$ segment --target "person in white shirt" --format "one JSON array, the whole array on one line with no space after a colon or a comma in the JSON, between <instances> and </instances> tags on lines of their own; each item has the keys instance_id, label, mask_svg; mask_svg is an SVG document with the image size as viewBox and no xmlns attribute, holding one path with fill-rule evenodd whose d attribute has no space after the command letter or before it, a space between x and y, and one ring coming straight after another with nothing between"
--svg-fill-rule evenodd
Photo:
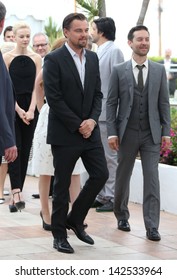
<instances>
[{"instance_id":1,"label":"person in white shirt","mask_svg":"<svg viewBox=\"0 0 177 280\"><path fill-rule=\"evenodd\" d=\"M110 149L107 140L106 117L106 103L108 92L108 85L110 76L114 65L120 63L124 61L124 57L122 51L118 48L114 42L115 38L116 29L114 20L109 17L102 17L104 18L95 19L92 24L92 29L91 34L93 43L96 43L98 47L97 49L97 53L99 60L99 64L101 83L101 90L103 94L102 106L102 110L101 114L99 118L99 123L101 135L102 142L104 147L107 164L109 172L109 177L103 188L97 196L92 206L92 207L96 207L96 212L106 212L113 211L114 192L115 184L115 177L117 166L117 155L116 151Z\"/></svg>"},{"instance_id":2,"label":"person in white shirt","mask_svg":"<svg viewBox=\"0 0 177 280\"><path fill-rule=\"evenodd\" d=\"M159 62L162 63L163 63L165 67L166 71L168 87L169 91L169 95L172 99L174 96L174 95L176 88L177 70L177 62L172 59L172 52L169 48L165 50L165 54L164 59Z\"/></svg>"}]
</instances>

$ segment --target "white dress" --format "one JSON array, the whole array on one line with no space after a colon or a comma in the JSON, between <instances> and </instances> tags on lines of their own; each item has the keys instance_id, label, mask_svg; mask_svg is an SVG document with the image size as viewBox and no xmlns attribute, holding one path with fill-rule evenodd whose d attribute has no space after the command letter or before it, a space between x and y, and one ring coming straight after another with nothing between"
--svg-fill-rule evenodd
<instances>
[{"instance_id":1,"label":"white dress","mask_svg":"<svg viewBox=\"0 0 177 280\"><path fill-rule=\"evenodd\" d=\"M33 145L32 166L32 174L44 175L48 175L52 176L54 175L53 158L51 149L51 145L46 143L47 130L48 120L49 107L47 103L45 103L41 108L36 127L33 140ZM85 170L84 166L80 157L76 163L76 164L72 174L74 175L83 173Z\"/></svg>"}]
</instances>

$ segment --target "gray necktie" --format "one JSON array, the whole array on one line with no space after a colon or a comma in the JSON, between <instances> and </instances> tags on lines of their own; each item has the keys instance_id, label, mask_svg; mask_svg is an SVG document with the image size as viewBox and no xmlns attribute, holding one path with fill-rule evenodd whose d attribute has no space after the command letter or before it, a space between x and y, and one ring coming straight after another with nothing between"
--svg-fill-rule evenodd
<instances>
[{"instance_id":1,"label":"gray necktie","mask_svg":"<svg viewBox=\"0 0 177 280\"><path fill-rule=\"evenodd\" d=\"M143 65L139 65L135 66L139 69L138 78L138 86L140 91L142 92L143 88L144 88L143 77L143 70L142 72L144 65L143 63Z\"/></svg>"}]
</instances>

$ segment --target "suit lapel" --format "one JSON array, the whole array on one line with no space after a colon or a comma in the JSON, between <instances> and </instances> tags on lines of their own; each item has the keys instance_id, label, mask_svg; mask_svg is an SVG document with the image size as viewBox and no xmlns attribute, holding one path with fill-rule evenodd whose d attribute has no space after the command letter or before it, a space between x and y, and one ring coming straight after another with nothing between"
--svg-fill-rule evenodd
<instances>
[{"instance_id":1,"label":"suit lapel","mask_svg":"<svg viewBox=\"0 0 177 280\"><path fill-rule=\"evenodd\" d=\"M148 64L148 69L149 67L148 72L148 77L149 81L148 86L148 96L150 99L153 92L154 80L155 82L156 76L156 72L154 67L151 61L149 59Z\"/></svg>"},{"instance_id":2,"label":"suit lapel","mask_svg":"<svg viewBox=\"0 0 177 280\"><path fill-rule=\"evenodd\" d=\"M90 67L90 63L89 56L86 50L86 58L85 69L85 73L84 88L84 92L88 91L87 90L88 84L90 80L90 77L89 79L90 75L90 70L88 69L92 69Z\"/></svg>"},{"instance_id":3,"label":"suit lapel","mask_svg":"<svg viewBox=\"0 0 177 280\"><path fill-rule=\"evenodd\" d=\"M77 68L73 59L71 55L65 46L62 47L64 47L64 51L65 55L64 56L66 63L67 65L68 63L69 68L71 71L73 75L76 80L78 85L82 91L83 94L83 88L80 78Z\"/></svg>"},{"instance_id":4,"label":"suit lapel","mask_svg":"<svg viewBox=\"0 0 177 280\"><path fill-rule=\"evenodd\" d=\"M127 60L127 64L125 70L125 74L127 81L128 86L129 88L129 92L131 100L132 101L133 101L134 87L134 78L132 68L132 64L130 59L128 62Z\"/></svg>"}]
</instances>

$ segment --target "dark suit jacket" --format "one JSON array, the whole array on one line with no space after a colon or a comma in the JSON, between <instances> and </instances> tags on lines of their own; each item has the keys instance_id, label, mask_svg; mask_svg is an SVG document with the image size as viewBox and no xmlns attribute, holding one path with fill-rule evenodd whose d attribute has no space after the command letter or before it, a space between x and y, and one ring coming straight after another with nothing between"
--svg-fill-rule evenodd
<instances>
[{"instance_id":1,"label":"dark suit jacket","mask_svg":"<svg viewBox=\"0 0 177 280\"><path fill-rule=\"evenodd\" d=\"M97 124L101 109L101 104L102 96L99 69L99 65L97 55L93 52L86 50L85 81L84 90L74 61L66 46L61 47L61 48L51 52L45 57L43 71L44 88L48 104L50 108L49 116L47 143L55 145L77 145L83 142L83 136L78 131L79 128L82 121L89 118L94 119ZM98 126L96 126L89 140L91 141L95 141L99 140L100 135Z\"/></svg>"},{"instance_id":2,"label":"dark suit jacket","mask_svg":"<svg viewBox=\"0 0 177 280\"><path fill-rule=\"evenodd\" d=\"M14 128L15 114L15 107L14 96L12 87L12 83L6 67L3 60L1 52L0 53L0 156L4 155L4 150L15 145L15 132Z\"/></svg>"}]
</instances>

